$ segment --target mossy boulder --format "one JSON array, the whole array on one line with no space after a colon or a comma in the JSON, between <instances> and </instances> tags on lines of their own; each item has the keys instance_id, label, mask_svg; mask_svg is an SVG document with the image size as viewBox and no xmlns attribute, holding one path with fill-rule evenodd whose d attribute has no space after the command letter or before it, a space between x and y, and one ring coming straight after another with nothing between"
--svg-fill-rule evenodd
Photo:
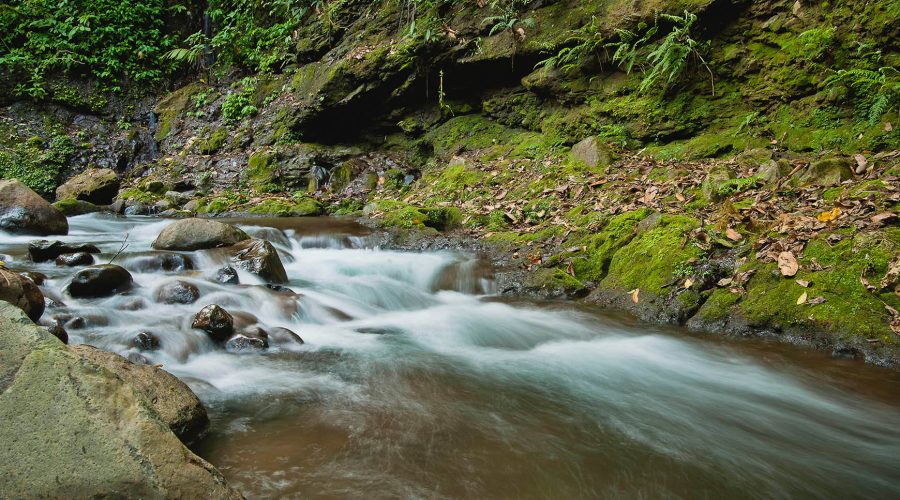
<instances>
[{"instance_id":1,"label":"mossy boulder","mask_svg":"<svg viewBox=\"0 0 900 500\"><path fill-rule=\"evenodd\" d=\"M845 158L828 158L811 163L808 167L797 174L796 183L803 186L808 185L827 187L838 186L844 181L853 178L853 174L850 161Z\"/></svg>"},{"instance_id":2,"label":"mossy boulder","mask_svg":"<svg viewBox=\"0 0 900 500\"><path fill-rule=\"evenodd\" d=\"M85 201L98 205L108 205L112 202L119 190L120 182L117 173L110 169L103 169L91 168L71 178L56 190L57 201L69 198Z\"/></svg>"},{"instance_id":3,"label":"mossy boulder","mask_svg":"<svg viewBox=\"0 0 900 500\"><path fill-rule=\"evenodd\" d=\"M584 164L591 169L604 169L610 165L614 159L614 155L610 147L601 139L595 136L584 139L572 147L571 154L573 159Z\"/></svg>"},{"instance_id":4,"label":"mossy boulder","mask_svg":"<svg viewBox=\"0 0 900 500\"><path fill-rule=\"evenodd\" d=\"M57 209L51 205L32 190L17 180L0 180L0 230L23 234L46 235L64 235L68 233L68 224L65 216Z\"/></svg>"},{"instance_id":5,"label":"mossy boulder","mask_svg":"<svg viewBox=\"0 0 900 500\"><path fill-rule=\"evenodd\" d=\"M702 183L702 192L705 198L714 201L720 201L726 197L725 187L730 181L736 177L734 171L725 165L717 164L708 171Z\"/></svg>"},{"instance_id":6,"label":"mossy boulder","mask_svg":"<svg viewBox=\"0 0 900 500\"><path fill-rule=\"evenodd\" d=\"M249 209L249 213L260 215L272 215L280 217L303 216L312 216L319 215L322 211L321 204L313 198L308 196L296 196L291 199L268 199L255 205Z\"/></svg>"},{"instance_id":7,"label":"mossy boulder","mask_svg":"<svg viewBox=\"0 0 900 500\"><path fill-rule=\"evenodd\" d=\"M73 197L68 197L53 203L53 206L66 216L75 216L102 211L100 207L90 202L77 199Z\"/></svg>"}]
</instances>

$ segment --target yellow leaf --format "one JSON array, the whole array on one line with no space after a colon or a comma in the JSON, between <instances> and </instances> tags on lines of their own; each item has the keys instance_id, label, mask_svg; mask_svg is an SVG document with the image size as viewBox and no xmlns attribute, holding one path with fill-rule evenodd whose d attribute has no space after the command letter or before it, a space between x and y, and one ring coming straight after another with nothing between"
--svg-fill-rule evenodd
<instances>
[{"instance_id":1,"label":"yellow leaf","mask_svg":"<svg viewBox=\"0 0 900 500\"><path fill-rule=\"evenodd\" d=\"M806 303L808 296L807 292L804 291L801 296L797 299L797 305L801 305L805 303Z\"/></svg>"},{"instance_id":2,"label":"yellow leaf","mask_svg":"<svg viewBox=\"0 0 900 500\"><path fill-rule=\"evenodd\" d=\"M630 296L631 294L631 299L633 303L638 304L639 302L639 295L640 289L635 289L629 292Z\"/></svg>"},{"instance_id":3,"label":"yellow leaf","mask_svg":"<svg viewBox=\"0 0 900 500\"><path fill-rule=\"evenodd\" d=\"M684 283L683 286L683 288L688 289L694 284L694 280L690 278L687 278Z\"/></svg>"},{"instance_id":4,"label":"yellow leaf","mask_svg":"<svg viewBox=\"0 0 900 500\"><path fill-rule=\"evenodd\" d=\"M820 213L816 218L821 222L826 222L824 223L830 222L836 220L840 216L841 212L840 208L836 207L832 210L827 212Z\"/></svg>"}]
</instances>

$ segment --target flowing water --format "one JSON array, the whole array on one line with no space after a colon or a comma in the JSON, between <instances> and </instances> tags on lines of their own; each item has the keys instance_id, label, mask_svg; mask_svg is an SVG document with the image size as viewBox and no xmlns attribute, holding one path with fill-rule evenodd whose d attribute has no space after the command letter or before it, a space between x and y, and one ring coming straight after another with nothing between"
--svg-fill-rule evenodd
<instances>
[{"instance_id":1,"label":"flowing water","mask_svg":"<svg viewBox=\"0 0 900 500\"><path fill-rule=\"evenodd\" d=\"M72 343L88 343L126 355L136 351L130 341L139 331L151 331L161 339L161 350L140 353L186 381L210 409L213 430L195 449L249 497L467 498L760 498L900 498L900 377L896 372L824 359L824 355L777 345L704 339L569 305L500 300L491 296L490 269L474 257L458 253L405 253L375 249L366 229L340 219L238 220L240 227L270 239L280 251L295 295L267 289L252 275L240 272L241 285L220 285L209 278L225 259L221 252L193 252L194 271L169 272L149 271L150 242L170 220L89 215L70 218L70 234L62 240L95 243L103 250L98 262L114 261L130 269L139 287L126 296L86 300L71 299L61 292L74 269L25 262L27 237L0 235L0 253L10 266L41 271L50 277L44 292L64 304L44 314L69 313L86 318L85 328L69 330ZM267 328L282 326L299 333L307 343L275 343L263 354L232 354L211 343L204 333L190 329L191 315L211 302ZM201 299L193 305L161 305L154 302L154 290L174 278L189 281L201 289ZM281 226L282 232L258 226Z\"/></svg>"}]
</instances>

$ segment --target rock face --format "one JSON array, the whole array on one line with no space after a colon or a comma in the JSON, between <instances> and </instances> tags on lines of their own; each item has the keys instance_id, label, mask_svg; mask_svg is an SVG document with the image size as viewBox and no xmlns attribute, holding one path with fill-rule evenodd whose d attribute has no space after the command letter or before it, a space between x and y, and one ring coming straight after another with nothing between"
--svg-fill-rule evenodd
<instances>
[{"instance_id":1,"label":"rock face","mask_svg":"<svg viewBox=\"0 0 900 500\"><path fill-rule=\"evenodd\" d=\"M208 305L201 310L194 318L192 324L192 328L200 329L208 333L213 340L221 342L226 341L232 334L234 330L234 321L232 316L218 305Z\"/></svg>"},{"instance_id":2,"label":"rock face","mask_svg":"<svg viewBox=\"0 0 900 500\"><path fill-rule=\"evenodd\" d=\"M111 295L131 289L133 283L131 274L121 266L110 264L92 266L81 270L74 276L67 289L73 297L102 297Z\"/></svg>"},{"instance_id":3,"label":"rock face","mask_svg":"<svg viewBox=\"0 0 900 500\"><path fill-rule=\"evenodd\" d=\"M171 430L186 444L190 444L200 438L208 430L209 422L207 411L200 401L187 386L176 377L165 371L151 366L134 364L121 356L86 345L78 345L69 347L73 352L111 371L140 392L151 404Z\"/></svg>"},{"instance_id":4,"label":"rock face","mask_svg":"<svg viewBox=\"0 0 900 500\"><path fill-rule=\"evenodd\" d=\"M0 479L0 497L75 498L241 498L240 494L230 488L217 470L186 448L143 394L109 369L66 348L60 341L29 321L22 312L8 305L0 304L0 422L0 463L5 464Z\"/></svg>"},{"instance_id":5,"label":"rock face","mask_svg":"<svg viewBox=\"0 0 900 500\"><path fill-rule=\"evenodd\" d=\"M96 246L89 244L69 244L59 241L36 240L28 242L28 252L33 262L41 262L53 260L61 255L73 253L82 253L80 252L95 254L101 252Z\"/></svg>"},{"instance_id":6,"label":"rock face","mask_svg":"<svg viewBox=\"0 0 900 500\"><path fill-rule=\"evenodd\" d=\"M161 286L156 292L156 300L161 303L168 304L190 304L195 302L199 299L200 295L199 289L194 285L180 280L173 282L167 283Z\"/></svg>"},{"instance_id":7,"label":"rock face","mask_svg":"<svg viewBox=\"0 0 900 500\"><path fill-rule=\"evenodd\" d=\"M268 282L277 283L287 283L287 274L275 248L272 244L264 240L254 239L239 243L230 248L233 253L231 259L235 266L257 275Z\"/></svg>"},{"instance_id":8,"label":"rock face","mask_svg":"<svg viewBox=\"0 0 900 500\"><path fill-rule=\"evenodd\" d=\"M45 306L44 296L36 284L28 278L8 270L0 268L0 301L6 302L19 308L26 313L31 320L36 322L44 312Z\"/></svg>"},{"instance_id":9,"label":"rock face","mask_svg":"<svg viewBox=\"0 0 900 500\"><path fill-rule=\"evenodd\" d=\"M196 250L232 246L239 242L249 239L248 235L242 231L228 224L210 220L194 218L190 218L177 221L164 229L152 244L153 248L160 250Z\"/></svg>"},{"instance_id":10,"label":"rock face","mask_svg":"<svg viewBox=\"0 0 900 500\"><path fill-rule=\"evenodd\" d=\"M68 224L64 215L29 188L17 180L0 180L0 230L22 234L50 235L56 234L64 235L68 233Z\"/></svg>"},{"instance_id":11,"label":"rock face","mask_svg":"<svg viewBox=\"0 0 900 500\"><path fill-rule=\"evenodd\" d=\"M56 189L57 200L64 200L70 198L87 202L97 205L107 205L111 203L119 190L120 184L117 174L112 169L89 169L71 178Z\"/></svg>"}]
</instances>

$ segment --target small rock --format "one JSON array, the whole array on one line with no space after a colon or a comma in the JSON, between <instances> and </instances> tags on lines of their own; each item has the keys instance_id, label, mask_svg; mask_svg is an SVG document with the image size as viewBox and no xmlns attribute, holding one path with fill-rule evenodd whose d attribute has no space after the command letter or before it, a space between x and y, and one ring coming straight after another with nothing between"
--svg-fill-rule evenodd
<instances>
[{"instance_id":1,"label":"small rock","mask_svg":"<svg viewBox=\"0 0 900 500\"><path fill-rule=\"evenodd\" d=\"M613 153L607 144L599 138L591 136L583 140L572 147L571 154L573 158L585 164L590 168L606 168L613 162Z\"/></svg>"},{"instance_id":2,"label":"small rock","mask_svg":"<svg viewBox=\"0 0 900 500\"><path fill-rule=\"evenodd\" d=\"M156 253L158 254L139 256L128 259L124 264L126 268L135 272L145 273L166 272L178 272L195 269L192 259L187 256L175 253Z\"/></svg>"},{"instance_id":3,"label":"small rock","mask_svg":"<svg viewBox=\"0 0 900 500\"><path fill-rule=\"evenodd\" d=\"M163 250L183 250L187 251L232 246L239 242L250 239L247 234L231 225L216 221L194 218L189 218L174 222L165 228L158 236L152 245L154 249Z\"/></svg>"},{"instance_id":4,"label":"small rock","mask_svg":"<svg viewBox=\"0 0 900 500\"><path fill-rule=\"evenodd\" d=\"M127 354L125 358L129 362L135 365L149 365L151 364L148 358L139 353L132 352Z\"/></svg>"},{"instance_id":5,"label":"small rock","mask_svg":"<svg viewBox=\"0 0 900 500\"><path fill-rule=\"evenodd\" d=\"M231 260L236 266L254 274L267 281L275 283L287 283L287 275L279 256L273 245L265 240L254 239L241 242L229 249L233 254Z\"/></svg>"},{"instance_id":6,"label":"small rock","mask_svg":"<svg viewBox=\"0 0 900 500\"><path fill-rule=\"evenodd\" d=\"M45 310L45 301L44 296L39 287L32 281L26 277L6 269L0 268L0 300L7 302L19 308L26 313L32 321L37 322Z\"/></svg>"},{"instance_id":7,"label":"small rock","mask_svg":"<svg viewBox=\"0 0 900 500\"><path fill-rule=\"evenodd\" d=\"M268 337L277 344L304 344L303 339L297 334L288 328L280 327L274 327L269 329L268 333Z\"/></svg>"},{"instance_id":8,"label":"small rock","mask_svg":"<svg viewBox=\"0 0 900 500\"><path fill-rule=\"evenodd\" d=\"M132 297L119 304L116 308L120 310L131 311L135 311L143 309L147 306L146 305L143 299L139 297Z\"/></svg>"},{"instance_id":9,"label":"small rock","mask_svg":"<svg viewBox=\"0 0 900 500\"><path fill-rule=\"evenodd\" d=\"M89 202L75 199L76 198L67 198L55 202L51 205L59 210L66 216L73 216L94 213L101 211L101 207Z\"/></svg>"},{"instance_id":10,"label":"small rock","mask_svg":"<svg viewBox=\"0 0 900 500\"><path fill-rule=\"evenodd\" d=\"M46 327L50 334L54 335L56 337L65 344L68 344L69 337L67 331L62 325L57 322L51 325Z\"/></svg>"},{"instance_id":11,"label":"small rock","mask_svg":"<svg viewBox=\"0 0 900 500\"><path fill-rule=\"evenodd\" d=\"M105 264L88 267L77 272L66 289L74 297L101 297L108 296L131 289L133 284L132 276L128 271L117 265Z\"/></svg>"},{"instance_id":12,"label":"small rock","mask_svg":"<svg viewBox=\"0 0 900 500\"><path fill-rule=\"evenodd\" d=\"M82 317L78 316L74 316L64 321L64 325L67 329L71 329L76 330L85 328L86 324L86 320Z\"/></svg>"},{"instance_id":13,"label":"small rock","mask_svg":"<svg viewBox=\"0 0 900 500\"><path fill-rule=\"evenodd\" d=\"M715 165L707 173L702 184L702 192L707 199L713 201L720 201L727 195L723 192L722 188L728 181L735 178L734 172L725 165Z\"/></svg>"},{"instance_id":14,"label":"small rock","mask_svg":"<svg viewBox=\"0 0 900 500\"><path fill-rule=\"evenodd\" d=\"M167 304L190 304L196 302L200 297L199 289L195 285L179 280L162 285L156 292L155 296L157 302Z\"/></svg>"},{"instance_id":15,"label":"small rock","mask_svg":"<svg viewBox=\"0 0 900 500\"><path fill-rule=\"evenodd\" d=\"M150 351L158 349L160 346L160 342L157 336L150 332L139 332L132 340L132 345L136 348L141 350Z\"/></svg>"},{"instance_id":16,"label":"small rock","mask_svg":"<svg viewBox=\"0 0 900 500\"><path fill-rule=\"evenodd\" d=\"M817 161L811 164L804 170L798 173L796 180L801 185L811 185L825 187L839 186L844 181L853 178L850 160L843 158L830 158Z\"/></svg>"},{"instance_id":17,"label":"small rock","mask_svg":"<svg viewBox=\"0 0 900 500\"><path fill-rule=\"evenodd\" d=\"M214 277L214 281L224 284L239 284L239 277L236 270L231 267L225 267L217 270Z\"/></svg>"},{"instance_id":18,"label":"small rock","mask_svg":"<svg viewBox=\"0 0 900 500\"><path fill-rule=\"evenodd\" d=\"M225 341L234 333L233 321L233 317L223 309L217 305L208 305L201 310L194 318L192 324L192 328L199 329L207 332L212 339L216 341Z\"/></svg>"},{"instance_id":19,"label":"small rock","mask_svg":"<svg viewBox=\"0 0 900 500\"><path fill-rule=\"evenodd\" d=\"M16 179L11 180L0 180L0 230L21 234L49 235L54 234L64 235L68 233L68 223L64 215L29 188Z\"/></svg>"},{"instance_id":20,"label":"small rock","mask_svg":"<svg viewBox=\"0 0 900 500\"><path fill-rule=\"evenodd\" d=\"M82 252L77 253L59 255L55 260L56 265L70 267L86 265L90 265L94 263L94 258L90 253Z\"/></svg>"},{"instance_id":21,"label":"small rock","mask_svg":"<svg viewBox=\"0 0 900 500\"><path fill-rule=\"evenodd\" d=\"M123 213L127 216L135 216L150 215L150 209L144 204L140 202L136 202L125 207Z\"/></svg>"},{"instance_id":22,"label":"small rock","mask_svg":"<svg viewBox=\"0 0 900 500\"><path fill-rule=\"evenodd\" d=\"M268 334L261 328L257 326L251 326L243 329L236 335L230 338L226 343L226 349L231 352L241 353L252 352L258 352L268 348Z\"/></svg>"},{"instance_id":23,"label":"small rock","mask_svg":"<svg viewBox=\"0 0 900 500\"><path fill-rule=\"evenodd\" d=\"M118 192L120 184L117 174L112 169L89 169L71 178L56 189L57 200L72 198L92 203L98 205L107 205L111 203Z\"/></svg>"},{"instance_id":24,"label":"small rock","mask_svg":"<svg viewBox=\"0 0 900 500\"><path fill-rule=\"evenodd\" d=\"M290 240L286 234L280 229L268 227L255 227L253 228L249 228L246 232L251 236L255 238L265 240L277 245L290 248L291 246Z\"/></svg>"},{"instance_id":25,"label":"small rock","mask_svg":"<svg viewBox=\"0 0 900 500\"><path fill-rule=\"evenodd\" d=\"M89 244L70 244L59 241L37 240L28 242L28 253L33 262L43 262L53 260L62 255L78 253L99 254L100 250L95 245Z\"/></svg>"}]
</instances>

